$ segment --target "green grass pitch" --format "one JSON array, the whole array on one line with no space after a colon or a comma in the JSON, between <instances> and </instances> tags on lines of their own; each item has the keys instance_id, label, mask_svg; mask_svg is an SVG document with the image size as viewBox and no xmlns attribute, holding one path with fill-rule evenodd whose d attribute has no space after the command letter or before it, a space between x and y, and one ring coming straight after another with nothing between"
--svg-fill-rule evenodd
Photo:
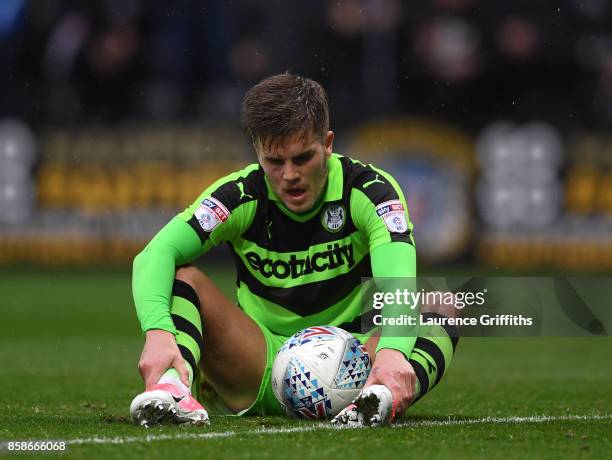
<instances>
[{"instance_id":1,"label":"green grass pitch","mask_svg":"<svg viewBox=\"0 0 612 460\"><path fill-rule=\"evenodd\" d=\"M131 301L129 271L55 271L2 269L0 275L0 442L23 440L63 440L68 442L63 458L229 458L374 458L609 458L612 441L612 342L607 338L540 338L520 339L462 338L454 360L444 380L433 392L414 406L396 427L379 429L335 430L325 424L274 417L241 418L213 416L211 427L154 427L147 430L131 425L127 419L130 400L143 389L136 367L143 341ZM220 269L216 276L225 291L232 291L232 279L228 272ZM4 443L0 456L8 453Z\"/></svg>"}]
</instances>

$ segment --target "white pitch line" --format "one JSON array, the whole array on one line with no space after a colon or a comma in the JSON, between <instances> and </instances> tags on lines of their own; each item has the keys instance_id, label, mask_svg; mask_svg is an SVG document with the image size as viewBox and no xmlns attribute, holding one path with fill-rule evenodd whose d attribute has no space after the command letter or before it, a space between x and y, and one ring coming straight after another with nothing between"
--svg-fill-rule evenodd
<instances>
[{"instance_id":1,"label":"white pitch line","mask_svg":"<svg viewBox=\"0 0 612 460\"><path fill-rule=\"evenodd\" d=\"M79 438L65 441L70 445L111 444L124 444L129 443L174 440L205 439L228 438L243 435L265 435L299 433L323 430L336 430L340 428L329 424L320 422L312 425L287 428L263 428L247 431L236 431L193 433L153 434L142 436L114 437L101 437ZM422 420L401 422L393 425L394 428L448 426L459 426L485 424L514 424L545 423L559 421L591 421L612 420L612 414L604 415L576 415L548 416L544 415L536 416L488 417L472 419Z\"/></svg>"},{"instance_id":2,"label":"white pitch line","mask_svg":"<svg viewBox=\"0 0 612 460\"><path fill-rule=\"evenodd\" d=\"M461 419L451 418L444 420L423 420L399 422L393 425L393 427L401 428L404 427L423 427L446 426L459 426L485 424L514 424L537 423L544 423L558 421L588 421L607 420L612 419L612 413L605 415L581 415L549 416L544 415L536 416L523 416L501 417L487 417L475 419Z\"/></svg>"},{"instance_id":3,"label":"white pitch line","mask_svg":"<svg viewBox=\"0 0 612 460\"><path fill-rule=\"evenodd\" d=\"M290 428L262 428L246 431L233 431L217 432L195 433L183 433L122 437L102 437L80 438L70 440L66 440L67 444L75 445L92 444L120 444L136 442L142 442L189 439L205 439L224 438L236 436L244 434L251 435L262 434L262 435L317 431L323 429L337 429L333 426L325 423L316 423L309 426L301 426Z\"/></svg>"}]
</instances>

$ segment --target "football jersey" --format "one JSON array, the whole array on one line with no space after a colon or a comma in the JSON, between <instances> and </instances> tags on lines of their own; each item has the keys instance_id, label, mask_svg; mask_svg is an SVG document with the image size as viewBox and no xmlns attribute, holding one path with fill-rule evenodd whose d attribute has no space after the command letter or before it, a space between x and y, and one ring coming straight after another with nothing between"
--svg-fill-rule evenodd
<instances>
[{"instance_id":1,"label":"football jersey","mask_svg":"<svg viewBox=\"0 0 612 460\"><path fill-rule=\"evenodd\" d=\"M359 332L361 321L360 289L362 278L373 276L369 253L379 245L393 241L413 244L412 229L404 196L394 179L384 171L334 153L328 160L328 182L318 205L306 214L296 214L287 209L273 191L261 167L256 163L223 178L207 188L193 204L178 216L192 227L199 237L203 253L220 244L228 244L234 258L237 271L237 299L241 308L252 318L277 334L290 335L303 328L319 324L338 326L352 332Z\"/></svg>"}]
</instances>

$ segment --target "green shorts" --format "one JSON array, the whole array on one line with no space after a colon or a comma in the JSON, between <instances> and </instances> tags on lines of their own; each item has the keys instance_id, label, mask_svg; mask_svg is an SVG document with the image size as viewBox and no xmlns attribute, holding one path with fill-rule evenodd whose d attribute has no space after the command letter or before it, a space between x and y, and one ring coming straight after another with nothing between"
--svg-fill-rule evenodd
<instances>
[{"instance_id":1,"label":"green shorts","mask_svg":"<svg viewBox=\"0 0 612 460\"><path fill-rule=\"evenodd\" d=\"M420 399L438 383L451 362L458 340L458 336L454 330L445 329L440 326L430 326L435 330L426 332L427 337L418 337L410 357L409 361L414 369L419 383L420 390L415 401ZM274 395L271 382L271 375L273 363L276 355L288 337L274 334L262 324L257 323L263 333L267 347L267 354L266 365L256 400L250 407L242 411L236 415L284 415L285 411ZM214 412L230 412L220 410L218 403L214 404L204 397L203 404ZM351 333L364 344L375 331L375 329L366 334ZM424 317L437 314L425 313Z\"/></svg>"}]
</instances>

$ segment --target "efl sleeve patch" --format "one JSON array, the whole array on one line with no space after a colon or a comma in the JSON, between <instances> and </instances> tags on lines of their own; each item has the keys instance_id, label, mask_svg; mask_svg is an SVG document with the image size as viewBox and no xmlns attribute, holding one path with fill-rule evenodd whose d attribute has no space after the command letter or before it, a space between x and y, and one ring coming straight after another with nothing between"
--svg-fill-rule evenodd
<instances>
[{"instance_id":1,"label":"efl sleeve patch","mask_svg":"<svg viewBox=\"0 0 612 460\"><path fill-rule=\"evenodd\" d=\"M386 201L376 206L376 212L377 216L383 219L388 230L392 233L403 233L408 230L408 226L405 209L400 200L389 200L391 201Z\"/></svg>"},{"instance_id":2,"label":"efl sleeve patch","mask_svg":"<svg viewBox=\"0 0 612 460\"><path fill-rule=\"evenodd\" d=\"M229 218L230 213L226 207L218 200L212 197L203 200L203 201L199 208L194 212L194 216L203 230L209 233L213 231L215 227Z\"/></svg>"}]
</instances>

